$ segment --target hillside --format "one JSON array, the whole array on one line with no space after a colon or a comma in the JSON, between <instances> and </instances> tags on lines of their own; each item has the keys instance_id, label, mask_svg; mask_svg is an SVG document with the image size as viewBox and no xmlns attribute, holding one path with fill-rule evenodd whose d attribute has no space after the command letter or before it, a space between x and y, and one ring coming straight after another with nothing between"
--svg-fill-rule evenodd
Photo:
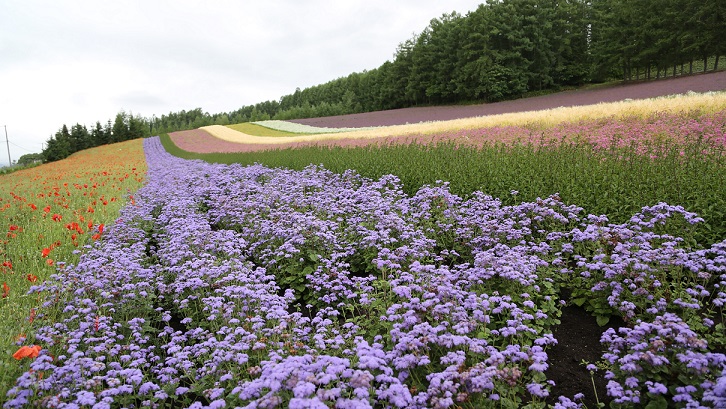
<instances>
[{"instance_id":1,"label":"hillside","mask_svg":"<svg viewBox=\"0 0 726 409\"><path fill-rule=\"evenodd\" d=\"M702 92L726 90L726 71L721 71L697 75L634 83L624 83L613 86L596 88L586 88L521 99L486 104L451 106L416 107L336 116L290 120L290 122L322 127L352 127L387 126L430 121L440 121L479 116L528 111L611 102L629 99L641 99L689 92Z\"/></svg>"}]
</instances>

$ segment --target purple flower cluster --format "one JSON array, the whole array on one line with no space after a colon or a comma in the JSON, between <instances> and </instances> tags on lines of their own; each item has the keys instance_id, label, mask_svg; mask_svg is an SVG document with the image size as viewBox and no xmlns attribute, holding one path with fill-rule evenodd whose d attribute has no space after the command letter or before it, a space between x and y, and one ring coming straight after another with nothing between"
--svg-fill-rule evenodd
<instances>
[{"instance_id":1,"label":"purple flower cluster","mask_svg":"<svg viewBox=\"0 0 726 409\"><path fill-rule=\"evenodd\" d=\"M602 335L602 341L610 351L602 355L613 368L606 373L608 394L615 398L614 402L622 404L637 404L642 402L646 396L651 399L660 396L669 396L678 407L702 407L710 402L715 407L721 407L726 397L717 387L717 383L723 384L724 380L722 371L726 363L725 354L708 352L707 342L700 337L676 314L666 313L657 317L651 322L639 322L632 328L619 328L620 336L611 327ZM669 388L673 376L678 377L680 385Z\"/></svg>"},{"instance_id":2,"label":"purple flower cluster","mask_svg":"<svg viewBox=\"0 0 726 409\"><path fill-rule=\"evenodd\" d=\"M48 294L48 319L34 337L45 348L10 392L6 408L30 406L65 407L314 408L429 408L543 405L550 393L547 348L557 343L551 329L559 323L562 288L606 294L608 307L636 323L634 327L605 333L612 397L620 399L660 393L667 387L674 402L696 402L717 407L724 399L724 355L709 352L706 334L723 322L726 246L723 242L705 250L691 251L681 239L657 230L677 214L694 223L696 216L664 204L645 209L626 225L609 225L604 217L582 216L580 208L564 204L557 196L509 207L479 191L466 200L450 193L445 183L421 188L414 196L405 196L395 175L371 182L350 171L339 175L313 165L302 171L211 164L175 158L165 152L156 138L145 140L149 183L135 194L135 205L126 207L102 240L85 250L78 264L61 268L51 281L32 290ZM644 380L647 365L666 360L689 366L694 383ZM641 343L664 342L644 358ZM576 407L580 405L562 396L555 407ZM641 370L628 372L635 361Z\"/></svg>"}]
</instances>

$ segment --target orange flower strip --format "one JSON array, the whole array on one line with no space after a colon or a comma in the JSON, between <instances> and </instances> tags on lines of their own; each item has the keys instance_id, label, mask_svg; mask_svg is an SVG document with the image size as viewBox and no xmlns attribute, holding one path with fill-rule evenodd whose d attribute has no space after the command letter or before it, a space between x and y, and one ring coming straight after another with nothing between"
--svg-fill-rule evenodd
<instances>
[{"instance_id":1,"label":"orange flower strip","mask_svg":"<svg viewBox=\"0 0 726 409\"><path fill-rule=\"evenodd\" d=\"M37 357L42 349L39 345L34 345L32 346L24 346L19 349L13 354L13 358L19 360L25 358L30 358L32 359Z\"/></svg>"}]
</instances>

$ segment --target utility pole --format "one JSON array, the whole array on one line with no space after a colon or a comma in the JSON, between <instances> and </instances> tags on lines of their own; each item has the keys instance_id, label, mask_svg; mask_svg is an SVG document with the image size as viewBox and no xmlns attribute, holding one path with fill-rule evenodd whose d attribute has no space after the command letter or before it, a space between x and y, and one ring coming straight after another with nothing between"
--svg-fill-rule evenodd
<instances>
[{"instance_id":1,"label":"utility pole","mask_svg":"<svg viewBox=\"0 0 726 409\"><path fill-rule=\"evenodd\" d=\"M7 125L4 125L6 138L6 142L8 155L8 166L11 167L12 165L12 163L10 153L8 136L7 131Z\"/></svg>"}]
</instances>

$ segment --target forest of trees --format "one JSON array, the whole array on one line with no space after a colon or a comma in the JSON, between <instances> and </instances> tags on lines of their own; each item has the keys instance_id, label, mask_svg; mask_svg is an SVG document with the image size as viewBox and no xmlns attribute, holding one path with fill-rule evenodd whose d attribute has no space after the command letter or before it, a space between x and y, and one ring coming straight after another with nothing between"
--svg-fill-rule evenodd
<instances>
[{"instance_id":1,"label":"forest of trees","mask_svg":"<svg viewBox=\"0 0 726 409\"><path fill-rule=\"evenodd\" d=\"M52 136L47 141L42 154L45 161L54 161L63 159L76 152L93 147L118 142L149 136L149 128L147 120L139 116L134 116L121 111L116 116L114 121L109 120L104 126L99 121L90 130L84 125L76 124L69 129L65 124Z\"/></svg>"},{"instance_id":2,"label":"forest of trees","mask_svg":"<svg viewBox=\"0 0 726 409\"><path fill-rule=\"evenodd\" d=\"M498 101L590 83L612 80L645 80L719 69L719 57L726 53L726 1L714 0L489 0L465 15L454 12L434 19L422 32L399 44L392 59L373 69L359 72L282 96L279 100L265 101L230 112L209 115L200 108L147 118L122 115L104 127L99 123L89 132L79 124L69 130L64 126L47 144L58 151L45 156L47 161L89 144L115 142L125 138L164 133L214 124L225 124L271 119L291 119L356 113L424 105Z\"/></svg>"}]
</instances>

